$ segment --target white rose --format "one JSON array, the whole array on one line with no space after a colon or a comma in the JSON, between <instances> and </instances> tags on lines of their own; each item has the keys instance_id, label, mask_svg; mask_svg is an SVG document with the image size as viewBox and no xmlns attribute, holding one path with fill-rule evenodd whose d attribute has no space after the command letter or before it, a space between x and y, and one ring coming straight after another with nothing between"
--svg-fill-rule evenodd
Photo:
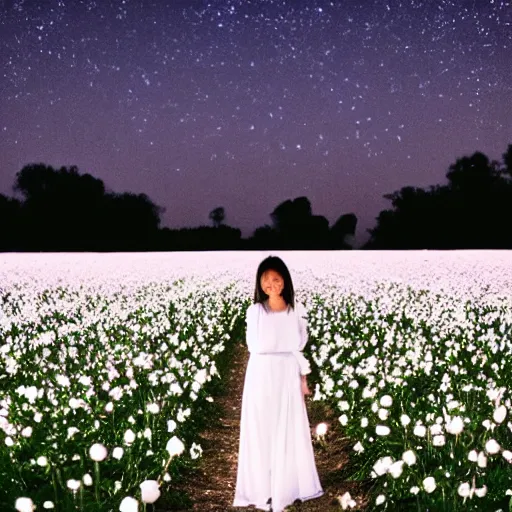
<instances>
[{"instance_id":1,"label":"white rose","mask_svg":"<svg viewBox=\"0 0 512 512\"><path fill-rule=\"evenodd\" d=\"M20 512L32 512L35 508L35 507L31 499L26 497L20 497L22 498L17 498L15 505L16 510Z\"/></svg>"},{"instance_id":2,"label":"white rose","mask_svg":"<svg viewBox=\"0 0 512 512\"><path fill-rule=\"evenodd\" d=\"M378 416L380 420L385 421L387 418L389 414L389 411L386 409L380 408L378 411Z\"/></svg>"},{"instance_id":3,"label":"white rose","mask_svg":"<svg viewBox=\"0 0 512 512\"><path fill-rule=\"evenodd\" d=\"M78 480L73 479L70 479L66 481L67 485L67 486L70 490L75 491L79 489L81 485L81 482Z\"/></svg>"},{"instance_id":4,"label":"white rose","mask_svg":"<svg viewBox=\"0 0 512 512\"><path fill-rule=\"evenodd\" d=\"M178 455L179 455L184 451L185 447L183 443L180 439L175 436L174 435L168 442L166 446L166 450L168 451L171 456Z\"/></svg>"},{"instance_id":5,"label":"white rose","mask_svg":"<svg viewBox=\"0 0 512 512\"><path fill-rule=\"evenodd\" d=\"M120 460L122 457L124 453L124 451L122 447L117 447L113 449L112 455L115 459Z\"/></svg>"},{"instance_id":6,"label":"white rose","mask_svg":"<svg viewBox=\"0 0 512 512\"><path fill-rule=\"evenodd\" d=\"M469 483L465 482L461 484L460 484L458 488L458 493L460 496L465 498L469 496L470 492L470 487Z\"/></svg>"},{"instance_id":7,"label":"white rose","mask_svg":"<svg viewBox=\"0 0 512 512\"><path fill-rule=\"evenodd\" d=\"M134 432L130 429L129 429L125 432L124 436L124 439L125 443L129 445L129 444L133 443L136 437Z\"/></svg>"},{"instance_id":8,"label":"white rose","mask_svg":"<svg viewBox=\"0 0 512 512\"><path fill-rule=\"evenodd\" d=\"M409 451L404 452L402 456L402 460L404 460L404 462L410 466L416 463L416 458L415 453L411 450L407 450Z\"/></svg>"},{"instance_id":9,"label":"white rose","mask_svg":"<svg viewBox=\"0 0 512 512\"><path fill-rule=\"evenodd\" d=\"M157 414L160 410L158 404L153 403L147 405L147 409L150 413L155 414Z\"/></svg>"},{"instance_id":10,"label":"white rose","mask_svg":"<svg viewBox=\"0 0 512 512\"><path fill-rule=\"evenodd\" d=\"M141 498L144 503L153 503L160 497L160 493L159 486L158 482L154 480L147 480L140 484L141 492Z\"/></svg>"},{"instance_id":11,"label":"white rose","mask_svg":"<svg viewBox=\"0 0 512 512\"><path fill-rule=\"evenodd\" d=\"M491 439L486 442L485 448L486 450L489 454L495 454L499 452L500 450L500 445L493 439Z\"/></svg>"},{"instance_id":12,"label":"white rose","mask_svg":"<svg viewBox=\"0 0 512 512\"><path fill-rule=\"evenodd\" d=\"M435 435L432 440L432 444L435 446L443 446L445 443L445 436L443 435Z\"/></svg>"},{"instance_id":13,"label":"white rose","mask_svg":"<svg viewBox=\"0 0 512 512\"><path fill-rule=\"evenodd\" d=\"M384 395L380 400L380 402L381 406L386 407L390 407L392 404L392 400L391 396L387 395Z\"/></svg>"},{"instance_id":14,"label":"white rose","mask_svg":"<svg viewBox=\"0 0 512 512\"><path fill-rule=\"evenodd\" d=\"M138 512L138 502L132 497L127 496L123 499L121 503L119 508L120 512Z\"/></svg>"},{"instance_id":15,"label":"white rose","mask_svg":"<svg viewBox=\"0 0 512 512\"><path fill-rule=\"evenodd\" d=\"M326 434L327 430L327 424L325 423L319 423L316 428L316 432L317 436L323 436Z\"/></svg>"},{"instance_id":16,"label":"white rose","mask_svg":"<svg viewBox=\"0 0 512 512\"><path fill-rule=\"evenodd\" d=\"M485 496L487 492L487 488L484 484L483 486L484 487L475 489L475 494L480 498Z\"/></svg>"},{"instance_id":17,"label":"white rose","mask_svg":"<svg viewBox=\"0 0 512 512\"><path fill-rule=\"evenodd\" d=\"M400 460L395 462L391 465L389 469L389 473L395 478L397 478L402 474L404 461Z\"/></svg>"},{"instance_id":18,"label":"white rose","mask_svg":"<svg viewBox=\"0 0 512 512\"><path fill-rule=\"evenodd\" d=\"M424 437L426 433L426 427L422 425L417 425L414 427L413 434L419 437Z\"/></svg>"},{"instance_id":19,"label":"white rose","mask_svg":"<svg viewBox=\"0 0 512 512\"><path fill-rule=\"evenodd\" d=\"M507 410L505 406L501 405L494 411L493 416L495 423L499 424L503 422L507 414Z\"/></svg>"},{"instance_id":20,"label":"white rose","mask_svg":"<svg viewBox=\"0 0 512 512\"><path fill-rule=\"evenodd\" d=\"M464 425L462 418L459 416L455 416L457 417L452 418L450 422L446 425L446 431L452 434L457 435L461 433L463 429Z\"/></svg>"},{"instance_id":21,"label":"white rose","mask_svg":"<svg viewBox=\"0 0 512 512\"><path fill-rule=\"evenodd\" d=\"M409 416L405 414L402 414L400 419L402 424L404 427L410 424L411 420Z\"/></svg>"},{"instance_id":22,"label":"white rose","mask_svg":"<svg viewBox=\"0 0 512 512\"><path fill-rule=\"evenodd\" d=\"M353 448L356 452L360 453L365 450L364 449L363 445L358 441L354 446Z\"/></svg>"},{"instance_id":23,"label":"white rose","mask_svg":"<svg viewBox=\"0 0 512 512\"><path fill-rule=\"evenodd\" d=\"M479 467L483 468L487 467L487 458L484 452L479 452L478 455L477 459L477 463Z\"/></svg>"},{"instance_id":24,"label":"white rose","mask_svg":"<svg viewBox=\"0 0 512 512\"><path fill-rule=\"evenodd\" d=\"M355 507L356 506L356 502L352 499L349 492L345 492L341 497L338 497L338 501L339 501L342 508L344 510Z\"/></svg>"},{"instance_id":25,"label":"white rose","mask_svg":"<svg viewBox=\"0 0 512 512\"><path fill-rule=\"evenodd\" d=\"M89 451L90 458L95 461L98 462L103 461L107 456L107 450L105 446L99 443L94 443L91 447Z\"/></svg>"},{"instance_id":26,"label":"white rose","mask_svg":"<svg viewBox=\"0 0 512 512\"><path fill-rule=\"evenodd\" d=\"M423 486L426 492L429 493L433 492L434 491L436 487L436 483L434 478L432 477L428 477L423 480Z\"/></svg>"},{"instance_id":27,"label":"white rose","mask_svg":"<svg viewBox=\"0 0 512 512\"><path fill-rule=\"evenodd\" d=\"M376 434L380 436L385 436L389 434L390 432L390 428L386 426L382 425L377 425L376 428Z\"/></svg>"}]
</instances>

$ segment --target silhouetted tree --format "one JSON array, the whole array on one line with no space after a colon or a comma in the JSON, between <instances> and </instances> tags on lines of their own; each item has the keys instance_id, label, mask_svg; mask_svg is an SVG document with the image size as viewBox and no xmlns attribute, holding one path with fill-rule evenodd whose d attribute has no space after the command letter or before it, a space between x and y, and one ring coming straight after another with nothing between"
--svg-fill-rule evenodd
<instances>
[{"instance_id":1,"label":"silhouetted tree","mask_svg":"<svg viewBox=\"0 0 512 512\"><path fill-rule=\"evenodd\" d=\"M56 170L42 163L26 165L17 175L13 189L22 193L23 201L0 196L0 250L110 250L226 250L249 249L350 249L358 218L352 213L340 216L330 229L325 216L312 214L310 201L304 196L282 202L270 214L272 225L259 226L248 239L242 239L240 230L222 224L225 217L224 207L216 207L209 215L214 225L179 229L160 228L160 213L166 209L156 206L145 194L107 192L102 181L87 174L80 175L76 166ZM424 189L408 186L383 197L391 201L391 209L380 211L375 228L367 230L372 237L361 249L405 249L512 248L512 236L508 223L512 215L512 145L508 145L502 162L492 161L481 152L458 159L449 168L446 175L448 183Z\"/></svg>"},{"instance_id":2,"label":"silhouetted tree","mask_svg":"<svg viewBox=\"0 0 512 512\"><path fill-rule=\"evenodd\" d=\"M106 192L102 181L88 174L80 175L76 166L57 170L43 164L28 164L16 176L16 181L13 188L24 196L21 214L21 222L25 248L29 250L53 250L58 251L81 250L112 250L133 249L142 250L150 247L150 242L158 230L160 220L159 212L164 210L156 206L143 194L111 194Z\"/></svg>"},{"instance_id":3,"label":"silhouetted tree","mask_svg":"<svg viewBox=\"0 0 512 512\"><path fill-rule=\"evenodd\" d=\"M218 207L216 208L210 212L209 217L212 221L214 225L217 229L224 220L225 216L224 208L222 207Z\"/></svg>"},{"instance_id":4,"label":"silhouetted tree","mask_svg":"<svg viewBox=\"0 0 512 512\"><path fill-rule=\"evenodd\" d=\"M21 202L14 198L10 198L0 194L0 251L5 251L18 250L21 237Z\"/></svg>"},{"instance_id":5,"label":"silhouetted tree","mask_svg":"<svg viewBox=\"0 0 512 512\"><path fill-rule=\"evenodd\" d=\"M357 223L357 218L355 214L351 213L340 216L330 229L331 238L331 243L330 247L333 249L343 249L352 248L352 244L348 242L349 236L351 243L355 234Z\"/></svg>"},{"instance_id":6,"label":"silhouetted tree","mask_svg":"<svg viewBox=\"0 0 512 512\"><path fill-rule=\"evenodd\" d=\"M503 155L503 161L505 166L504 171L505 174L508 174L508 176L512 177L512 144L510 144L507 149L507 150Z\"/></svg>"},{"instance_id":7,"label":"silhouetted tree","mask_svg":"<svg viewBox=\"0 0 512 512\"><path fill-rule=\"evenodd\" d=\"M498 162L490 162L486 155L476 151L472 156L457 159L456 163L451 165L447 173L448 185L431 187L427 190L411 187L404 187L398 191L384 196L392 202L393 209L380 212L375 229L368 230L372 239L362 248L375 249L405 249L508 248L512 247L512 238L507 224L512 212L512 186L509 180L504 178L505 173ZM511 147L504 156L505 163Z\"/></svg>"},{"instance_id":8,"label":"silhouetted tree","mask_svg":"<svg viewBox=\"0 0 512 512\"><path fill-rule=\"evenodd\" d=\"M306 197L299 197L294 200L287 200L277 206L270 215L278 238L278 248L285 249L319 249L327 246L329 238L329 227L327 219L322 216L312 216L310 200Z\"/></svg>"}]
</instances>

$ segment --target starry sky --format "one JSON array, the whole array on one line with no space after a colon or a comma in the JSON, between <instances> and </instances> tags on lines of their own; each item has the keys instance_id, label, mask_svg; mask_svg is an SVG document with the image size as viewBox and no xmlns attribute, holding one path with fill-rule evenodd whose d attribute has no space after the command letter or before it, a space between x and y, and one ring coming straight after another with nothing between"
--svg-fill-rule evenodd
<instances>
[{"instance_id":1,"label":"starry sky","mask_svg":"<svg viewBox=\"0 0 512 512\"><path fill-rule=\"evenodd\" d=\"M0 0L0 193L11 196L16 173L27 163L42 162L57 167L72 165L103 180L108 190L144 193L165 210L161 225L173 228L211 224L207 216L214 207L224 206L227 224L240 228L244 237L250 236L255 228L271 222L269 214L282 201L305 195L310 199L314 215L325 215L331 225L340 215L353 212L359 217L355 245L365 242L379 212L391 206L382 196L407 185L423 187L446 182L445 174L455 159L479 151L499 160L512 140L512 1L493 0L209 0Z\"/></svg>"}]
</instances>

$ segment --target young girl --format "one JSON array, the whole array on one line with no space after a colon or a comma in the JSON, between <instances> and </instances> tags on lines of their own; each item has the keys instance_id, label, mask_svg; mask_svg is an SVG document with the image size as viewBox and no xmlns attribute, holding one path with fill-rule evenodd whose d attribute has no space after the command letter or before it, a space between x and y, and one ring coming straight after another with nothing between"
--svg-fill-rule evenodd
<instances>
[{"instance_id":1,"label":"young girl","mask_svg":"<svg viewBox=\"0 0 512 512\"><path fill-rule=\"evenodd\" d=\"M294 290L290 274L284 262L279 257L268 257L260 263L257 271L254 303L248 307L246 321L247 325L246 340L250 355L245 376L242 405L237 480L233 507L244 507L253 504L257 509L275 512L282 512L286 506L298 499L303 501L321 496L323 492L316 468L304 395L310 394L306 375L310 372L309 363L301 352L307 341L307 312L303 305L294 301Z\"/></svg>"}]
</instances>

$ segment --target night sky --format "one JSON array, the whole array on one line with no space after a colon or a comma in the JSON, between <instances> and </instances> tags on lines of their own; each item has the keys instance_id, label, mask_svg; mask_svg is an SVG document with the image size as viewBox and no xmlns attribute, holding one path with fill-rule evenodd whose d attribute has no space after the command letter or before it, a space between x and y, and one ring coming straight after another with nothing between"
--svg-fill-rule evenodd
<instances>
[{"instance_id":1,"label":"night sky","mask_svg":"<svg viewBox=\"0 0 512 512\"><path fill-rule=\"evenodd\" d=\"M422 187L446 182L445 174L455 159L479 151L499 160L512 140L512 1L488 0L389 0L199 1L93 0L5 0L0 2L0 193L11 195L16 173L27 163L42 162L57 167L72 165L103 180L110 191L144 193L167 211L162 215L162 227L186 227L209 224L208 213L215 207L224 206L227 224L240 228L244 237L270 220L269 213L282 201L304 195L310 199L314 214L326 216L331 225L340 215L352 212L359 218L355 246L369 238L365 230L374 226L378 212L391 204L381 196L407 185Z\"/></svg>"}]
</instances>

